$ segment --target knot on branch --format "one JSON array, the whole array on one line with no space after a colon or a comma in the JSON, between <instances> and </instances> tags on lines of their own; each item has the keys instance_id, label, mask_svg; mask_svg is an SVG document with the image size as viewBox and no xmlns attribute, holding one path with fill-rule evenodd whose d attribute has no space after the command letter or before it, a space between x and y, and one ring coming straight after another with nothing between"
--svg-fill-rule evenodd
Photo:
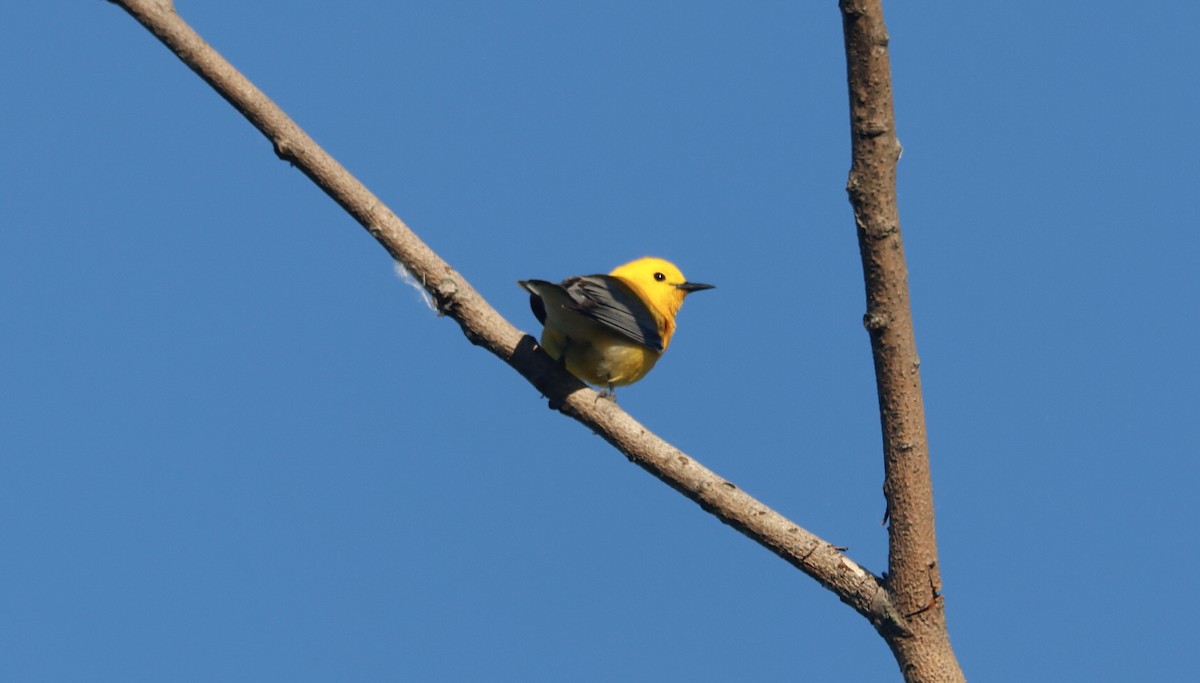
<instances>
[{"instance_id":1,"label":"knot on branch","mask_svg":"<svg viewBox=\"0 0 1200 683\"><path fill-rule=\"evenodd\" d=\"M436 311L439 316L449 316L456 319L460 317L453 314L462 306L458 298L459 291L458 284L453 278L443 277L436 285L432 285L428 288L435 301Z\"/></svg>"},{"instance_id":2,"label":"knot on branch","mask_svg":"<svg viewBox=\"0 0 1200 683\"><path fill-rule=\"evenodd\" d=\"M859 176L856 172L852 172L847 179L846 190L850 196L853 203L857 203L856 198L862 193L861 182Z\"/></svg>"},{"instance_id":3,"label":"knot on branch","mask_svg":"<svg viewBox=\"0 0 1200 683\"><path fill-rule=\"evenodd\" d=\"M870 240L877 241L898 237L900 232L899 225L895 221L889 220L880 220L867 225L863 225L863 235Z\"/></svg>"},{"instance_id":4,"label":"knot on branch","mask_svg":"<svg viewBox=\"0 0 1200 683\"><path fill-rule=\"evenodd\" d=\"M841 0L839 3L840 9L844 16L849 19L857 19L866 11L853 0Z\"/></svg>"},{"instance_id":5,"label":"knot on branch","mask_svg":"<svg viewBox=\"0 0 1200 683\"><path fill-rule=\"evenodd\" d=\"M884 329L890 322L889 317L882 313L872 311L868 311L863 318L863 324L869 333L876 333Z\"/></svg>"},{"instance_id":6,"label":"knot on branch","mask_svg":"<svg viewBox=\"0 0 1200 683\"><path fill-rule=\"evenodd\" d=\"M297 147L290 138L285 137L281 137L273 141L274 151L277 157L293 166L296 165L297 156L296 151Z\"/></svg>"},{"instance_id":7,"label":"knot on branch","mask_svg":"<svg viewBox=\"0 0 1200 683\"><path fill-rule=\"evenodd\" d=\"M872 139L889 133L891 129L888 121L863 121L857 128L856 132L861 138Z\"/></svg>"}]
</instances>

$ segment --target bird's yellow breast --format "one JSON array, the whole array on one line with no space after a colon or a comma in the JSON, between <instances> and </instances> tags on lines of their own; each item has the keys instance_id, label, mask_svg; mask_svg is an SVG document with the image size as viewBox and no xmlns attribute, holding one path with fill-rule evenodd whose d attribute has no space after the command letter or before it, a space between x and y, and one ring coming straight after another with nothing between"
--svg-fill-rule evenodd
<instances>
[{"instance_id":1,"label":"bird's yellow breast","mask_svg":"<svg viewBox=\"0 0 1200 683\"><path fill-rule=\"evenodd\" d=\"M541 345L552 358L563 361L568 371L583 380L599 386L624 386L642 379L654 366L661 354L657 351L601 329L592 330L589 334L567 337L554 327L546 326L541 337Z\"/></svg>"}]
</instances>

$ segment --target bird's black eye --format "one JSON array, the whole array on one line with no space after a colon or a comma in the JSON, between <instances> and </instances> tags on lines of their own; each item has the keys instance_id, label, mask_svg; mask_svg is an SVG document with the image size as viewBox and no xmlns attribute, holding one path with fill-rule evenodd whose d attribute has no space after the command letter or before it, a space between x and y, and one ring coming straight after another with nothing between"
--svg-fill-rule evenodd
<instances>
[{"instance_id":1,"label":"bird's black eye","mask_svg":"<svg viewBox=\"0 0 1200 683\"><path fill-rule=\"evenodd\" d=\"M663 281L667 278L666 277L663 273L659 272L655 272L653 276L656 281Z\"/></svg>"}]
</instances>

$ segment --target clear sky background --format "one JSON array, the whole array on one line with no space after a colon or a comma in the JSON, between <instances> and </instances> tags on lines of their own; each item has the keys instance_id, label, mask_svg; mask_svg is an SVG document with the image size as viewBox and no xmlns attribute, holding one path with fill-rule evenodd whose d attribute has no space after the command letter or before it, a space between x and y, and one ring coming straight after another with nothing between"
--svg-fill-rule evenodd
<instances>
[{"instance_id":1,"label":"clear sky background","mask_svg":"<svg viewBox=\"0 0 1200 683\"><path fill-rule=\"evenodd\" d=\"M553 412L525 381L429 310L396 275L385 252L212 91L118 7L96 0L78 3L4 2L0 14L0 680L18 681L899 680L893 659L870 625L818 585L638 469L589 431ZM538 330L516 279L595 273L648 253L673 259L691 279L719 286L688 299L672 349L646 381L618 392L621 405L658 434L877 573L886 569L880 439L853 217L844 192L850 143L841 28L836 2L176 2L182 14L522 330ZM953 644L972 681L1174 681L1195 670L1198 449L1200 91L1195 45L1200 3L1067 2L937 3L886 2L901 142L900 202L925 387L946 605Z\"/></svg>"}]
</instances>

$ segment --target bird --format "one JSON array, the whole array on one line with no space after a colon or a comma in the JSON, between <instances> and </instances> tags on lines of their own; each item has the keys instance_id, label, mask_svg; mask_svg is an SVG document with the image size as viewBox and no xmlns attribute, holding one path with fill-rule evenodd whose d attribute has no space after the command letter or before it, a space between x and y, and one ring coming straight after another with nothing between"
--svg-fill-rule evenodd
<instances>
[{"instance_id":1,"label":"bird","mask_svg":"<svg viewBox=\"0 0 1200 683\"><path fill-rule=\"evenodd\" d=\"M662 258L643 257L617 267L607 275L590 275L571 277L558 283L535 279L519 280L517 284L530 293L530 304L535 316L544 326L539 343L545 352L580 380L608 389L601 394L615 398L615 387L629 385L642 379L651 370L668 347L676 328L675 319L686 296L694 292L715 288L711 285L687 281L678 267Z\"/></svg>"}]
</instances>

